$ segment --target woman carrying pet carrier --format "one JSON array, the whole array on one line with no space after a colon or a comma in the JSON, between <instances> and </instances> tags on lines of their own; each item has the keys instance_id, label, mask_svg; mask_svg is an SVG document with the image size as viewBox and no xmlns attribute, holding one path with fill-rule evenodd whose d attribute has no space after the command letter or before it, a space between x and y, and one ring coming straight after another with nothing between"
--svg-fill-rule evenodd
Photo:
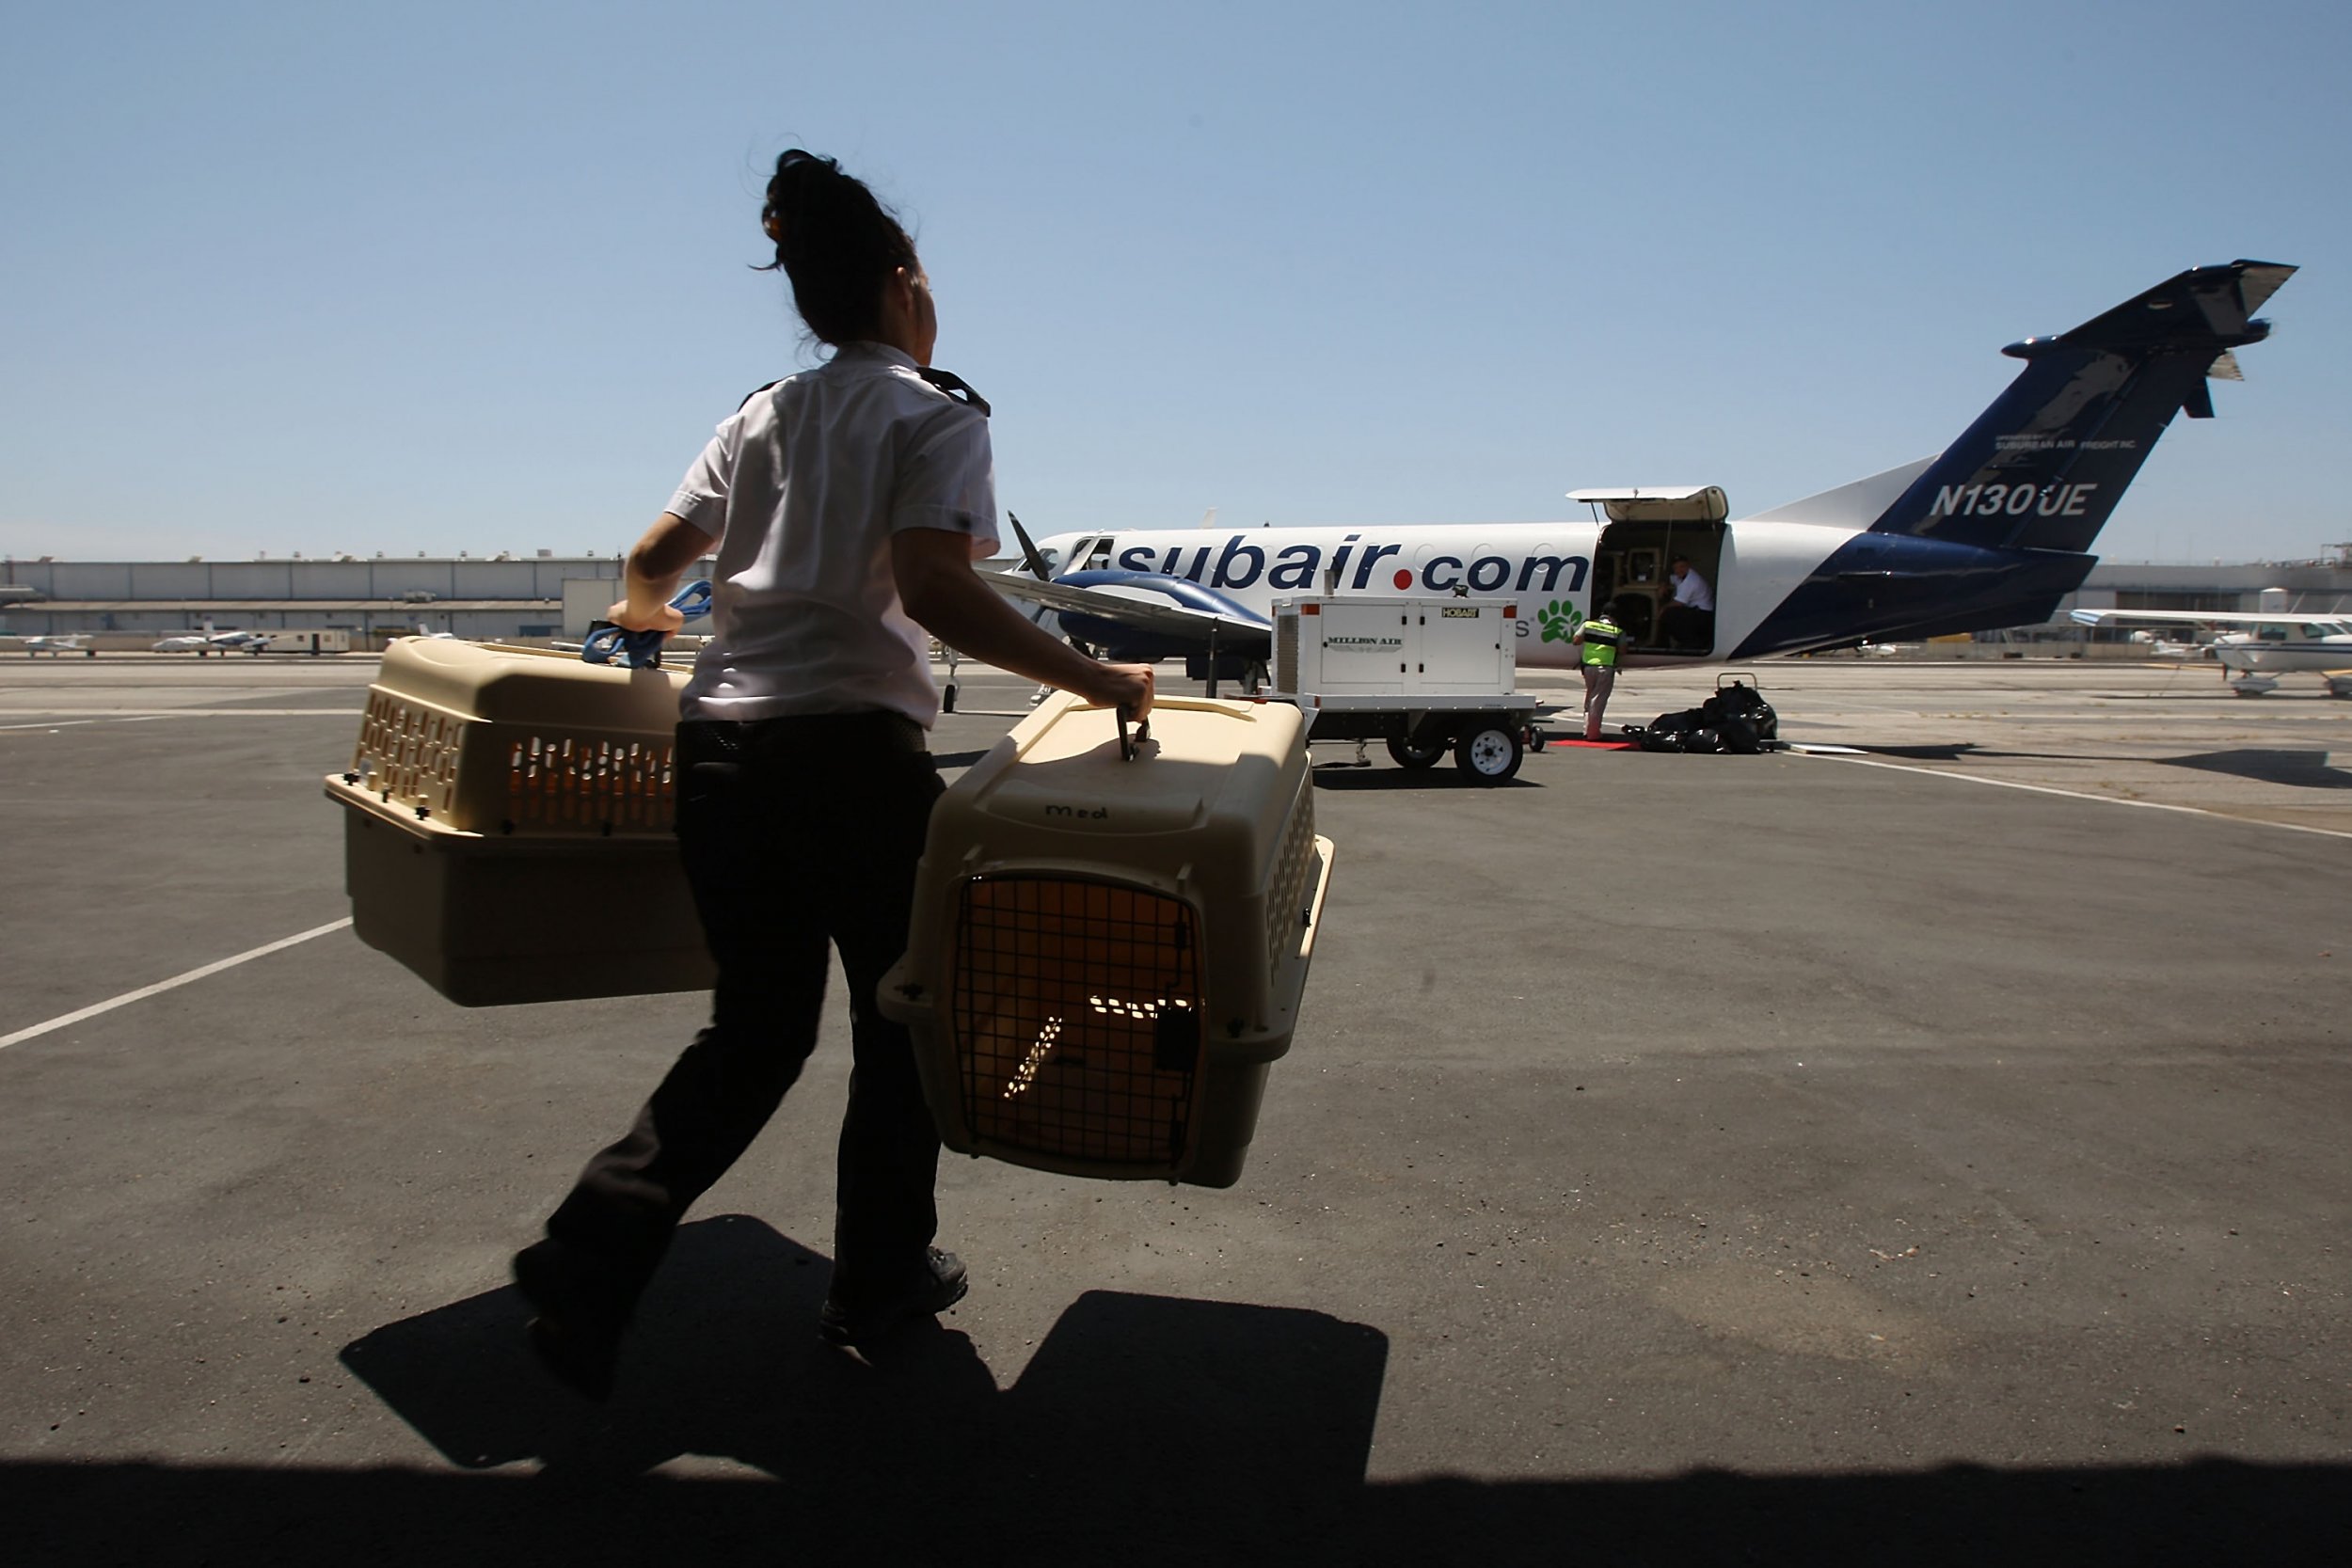
<instances>
[{"instance_id":1,"label":"woman carrying pet carrier","mask_svg":"<svg viewBox=\"0 0 2352 1568\"><path fill-rule=\"evenodd\" d=\"M834 161L795 150L779 157L761 219L810 336L834 351L821 366L755 392L719 429L627 564L626 596L607 616L628 630L675 630L681 620L665 603L686 568L716 547L712 631L685 693L676 750L677 835L718 974L710 1019L617 1141L596 1155L547 1225L547 1238L516 1255L516 1278L533 1307L532 1345L552 1372L592 1398L610 1390L623 1330L684 1212L745 1150L798 1076L816 1041L831 949L837 948L850 985L854 1069L839 1145L834 1272L819 1323L827 1339L852 1344L912 1316L943 1310L965 1291L963 1264L933 1245L938 1143L922 1099L910 1037L877 1009L876 984L904 948L916 863L940 783L923 738L939 710L926 632L973 658L1143 715L1154 694L1150 666L1099 664L1035 627L973 572L997 542L988 406L953 376L929 369L938 324L924 267L902 226Z\"/></svg>"}]
</instances>

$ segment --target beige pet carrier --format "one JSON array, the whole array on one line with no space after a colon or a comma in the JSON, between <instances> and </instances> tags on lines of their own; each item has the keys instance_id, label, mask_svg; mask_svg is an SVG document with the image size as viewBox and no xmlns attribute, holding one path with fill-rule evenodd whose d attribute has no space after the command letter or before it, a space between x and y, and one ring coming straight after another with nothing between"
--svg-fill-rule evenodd
<instances>
[{"instance_id":1,"label":"beige pet carrier","mask_svg":"<svg viewBox=\"0 0 2352 1568\"><path fill-rule=\"evenodd\" d=\"M684 673L587 665L573 654L410 637L392 643L373 687L351 768L326 780L326 795L345 808L345 866L356 933L464 1006L480 1006L703 989L714 978L673 835L675 732Z\"/></svg>"},{"instance_id":2,"label":"beige pet carrier","mask_svg":"<svg viewBox=\"0 0 2352 1568\"><path fill-rule=\"evenodd\" d=\"M1064 694L1049 700L947 791L934 811L918 883L908 955L882 983L881 1006L913 1029L928 1100L947 1148L1066 1174L1232 1185L1243 1166L1270 1064L1289 1049L1328 880L1332 845L1315 834L1302 717L1290 705L1170 697L1158 701L1145 737L1125 755L1114 714Z\"/></svg>"}]
</instances>

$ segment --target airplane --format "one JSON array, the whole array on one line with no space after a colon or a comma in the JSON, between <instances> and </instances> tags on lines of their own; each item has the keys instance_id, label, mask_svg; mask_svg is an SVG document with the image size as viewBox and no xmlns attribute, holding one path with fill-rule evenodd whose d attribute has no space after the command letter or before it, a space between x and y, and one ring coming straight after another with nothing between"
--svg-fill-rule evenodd
<instances>
[{"instance_id":1,"label":"airplane","mask_svg":"<svg viewBox=\"0 0 2352 1568\"><path fill-rule=\"evenodd\" d=\"M2128 641L2137 645L2147 646L2155 658L2180 660L2205 658L2210 656L2210 646L2193 641L2183 641L2154 634L2144 628L2129 633Z\"/></svg>"},{"instance_id":2,"label":"airplane","mask_svg":"<svg viewBox=\"0 0 2352 1568\"><path fill-rule=\"evenodd\" d=\"M1716 486L1571 491L1597 513L1592 521L1489 525L1067 531L1036 544L1014 517L1023 564L987 578L1039 621L1118 661L1185 657L1191 678L1257 680L1271 657L1273 599L1323 593L1382 596L1470 594L1511 600L1521 667L1573 667L1575 627L1603 607L1632 635L1622 665L1707 664L2047 622L2096 563L2089 546L2173 416L2213 417L2209 378L2242 379L2233 351L2265 339L2270 325L2253 315L2296 268L2246 260L2187 270L2060 335L2028 338L2002 351L2026 364L2015 379L1944 452L1735 521ZM1712 614L1673 613L1668 569L1679 556L1713 589Z\"/></svg>"},{"instance_id":3,"label":"airplane","mask_svg":"<svg viewBox=\"0 0 2352 1568\"><path fill-rule=\"evenodd\" d=\"M2309 613L2276 610L2258 612L2221 612L2077 609L2070 618L2083 626L2129 625L2198 626L2217 629L2220 634L2205 646L2221 668L2223 677L2237 695L2253 697L2277 689L2279 674L2308 672L2322 674L2334 696L2352 696L2352 615L2335 612Z\"/></svg>"},{"instance_id":4,"label":"airplane","mask_svg":"<svg viewBox=\"0 0 2352 1568\"><path fill-rule=\"evenodd\" d=\"M87 634L38 634L14 637L30 657L44 653L61 657L65 653L79 651L90 657L96 657L96 649L89 647Z\"/></svg>"},{"instance_id":5,"label":"airplane","mask_svg":"<svg viewBox=\"0 0 2352 1568\"><path fill-rule=\"evenodd\" d=\"M226 656L230 652L242 650L258 657L270 641L272 634L262 631L215 630L208 617L199 632L170 636L152 643L151 652L196 652L200 657L216 651Z\"/></svg>"}]
</instances>

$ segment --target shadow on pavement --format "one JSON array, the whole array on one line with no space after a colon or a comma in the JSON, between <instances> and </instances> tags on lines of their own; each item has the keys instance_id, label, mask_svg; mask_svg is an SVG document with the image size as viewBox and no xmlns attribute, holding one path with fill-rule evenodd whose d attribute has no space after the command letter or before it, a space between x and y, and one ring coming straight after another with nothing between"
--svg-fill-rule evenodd
<instances>
[{"instance_id":1,"label":"shadow on pavement","mask_svg":"<svg viewBox=\"0 0 2352 1568\"><path fill-rule=\"evenodd\" d=\"M687 1227L647 1305L613 1403L593 1408L547 1384L522 1349L522 1306L511 1289L488 1292L374 1331L345 1348L343 1361L457 1468L333 1470L128 1463L0 1462L9 1559L39 1563L644 1563L647 1561L1056 1563L1397 1562L2213 1563L2315 1549L2352 1529L2352 1465L2268 1466L2209 1459L2163 1467L1757 1476L1706 1471L1658 1480L1366 1481L1389 1343L1377 1330L1314 1312L1105 1292L1080 1296L1004 1392L950 1321L906 1336L870 1364L818 1345L810 1328L828 1272L823 1259L755 1220L732 1215ZM690 1453L735 1461L741 1477L664 1475L658 1467Z\"/></svg>"},{"instance_id":2,"label":"shadow on pavement","mask_svg":"<svg viewBox=\"0 0 2352 1568\"><path fill-rule=\"evenodd\" d=\"M1857 744L1856 749L1872 755L1920 761L1944 761L1956 760L1963 755L1981 754L1981 749L1974 742L1946 743L1912 745L1880 745Z\"/></svg>"},{"instance_id":3,"label":"shadow on pavement","mask_svg":"<svg viewBox=\"0 0 2352 1568\"><path fill-rule=\"evenodd\" d=\"M1311 774L1317 788L1372 791L1392 790L1425 791L1466 789L1507 790L1544 787L1522 775L1487 785L1474 783L1450 763L1427 769L1413 769L1375 762L1359 768L1352 761L1313 764Z\"/></svg>"},{"instance_id":4,"label":"shadow on pavement","mask_svg":"<svg viewBox=\"0 0 2352 1568\"><path fill-rule=\"evenodd\" d=\"M2242 749L2188 756L2154 759L2175 767L2220 773L2243 779L2298 787L2335 789L2352 788L2352 770L2330 766L2331 753L2325 750Z\"/></svg>"},{"instance_id":5,"label":"shadow on pavement","mask_svg":"<svg viewBox=\"0 0 2352 1568\"><path fill-rule=\"evenodd\" d=\"M1916 761L1955 761L1964 758L1988 761L2125 762L2181 768L2223 774L2250 781L2302 787L2334 789L2352 788L2352 772L2331 765L2331 753L2326 750L2245 749L2193 755L2034 752L1984 748L1971 741L1941 744L1891 746L1859 745L1853 748L1871 756Z\"/></svg>"}]
</instances>

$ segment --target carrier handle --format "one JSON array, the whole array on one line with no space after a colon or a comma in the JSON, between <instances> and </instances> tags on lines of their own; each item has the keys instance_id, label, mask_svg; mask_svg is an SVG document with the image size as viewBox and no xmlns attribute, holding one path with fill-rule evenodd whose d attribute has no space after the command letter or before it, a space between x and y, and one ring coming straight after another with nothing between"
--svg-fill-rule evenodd
<instances>
[{"instance_id":1,"label":"carrier handle","mask_svg":"<svg viewBox=\"0 0 2352 1568\"><path fill-rule=\"evenodd\" d=\"M1131 762L1136 759L1138 746L1149 737L1149 719L1136 723L1132 733L1129 728L1131 709L1124 705L1119 705L1115 710L1120 744L1122 760Z\"/></svg>"},{"instance_id":2,"label":"carrier handle","mask_svg":"<svg viewBox=\"0 0 2352 1568\"><path fill-rule=\"evenodd\" d=\"M1131 709L1122 705L1115 710L1122 760L1131 762L1136 759L1138 746L1149 738L1149 721L1148 717L1136 724L1131 735L1129 727Z\"/></svg>"},{"instance_id":3,"label":"carrier handle","mask_svg":"<svg viewBox=\"0 0 2352 1568\"><path fill-rule=\"evenodd\" d=\"M626 668L660 668L660 649L667 634L657 631L630 631L609 624L590 633L580 648L582 662L600 665L617 663ZM698 579L682 587L667 603L689 621L710 612L713 594L712 584L707 579Z\"/></svg>"}]
</instances>

